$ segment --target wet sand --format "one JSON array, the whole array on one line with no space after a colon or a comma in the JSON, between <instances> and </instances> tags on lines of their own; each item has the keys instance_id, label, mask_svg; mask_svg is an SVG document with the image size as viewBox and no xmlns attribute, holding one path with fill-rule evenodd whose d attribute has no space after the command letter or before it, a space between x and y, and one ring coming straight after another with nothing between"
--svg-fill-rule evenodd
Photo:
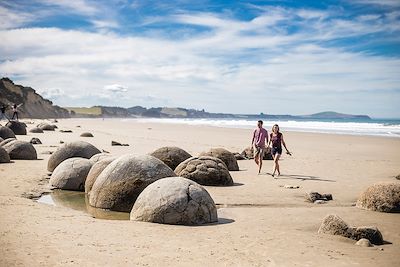
<instances>
[{"instance_id":1,"label":"wet sand","mask_svg":"<svg viewBox=\"0 0 400 267\"><path fill-rule=\"evenodd\" d=\"M23 196L38 195L44 191L48 181L46 166L48 157L47 151L55 151L62 141L84 140L115 155L148 153L159 147L173 145L180 147L195 155L212 147L223 147L234 152L243 150L251 141L251 130L195 126L125 122L120 120L72 119L59 121L57 131L17 137L28 142L33 137L38 137L44 144L35 146L39 159L35 161L18 161L0 166L0 266L78 266L189 266L316 266L399 266L400 240L400 214L390 214L361 210L353 206L359 193L368 186L378 181L398 181L394 177L400 173L400 138L368 137L341 135L284 132L286 142L293 153L292 157L284 155L281 162L282 176L275 180L266 173L271 171L273 161L264 161L263 175L258 175L254 161L239 161L240 171L231 173L236 185L231 187L205 187L219 206L218 213L220 220L218 224L194 227L165 225L117 220L96 219L84 212L66 207L38 203ZM393 243L369 248L354 246L355 241L339 237L316 234L323 217L334 212L351 225L377 226L381 231L385 240ZM305 202L304 193L310 190L333 194L333 201L319 205ZM111 147L111 140L128 143L128 147ZM80 133L90 131L94 138L79 137ZM298 189L285 189L284 185L300 186ZM60 129L73 131L73 133L60 133Z\"/></svg>"}]
</instances>

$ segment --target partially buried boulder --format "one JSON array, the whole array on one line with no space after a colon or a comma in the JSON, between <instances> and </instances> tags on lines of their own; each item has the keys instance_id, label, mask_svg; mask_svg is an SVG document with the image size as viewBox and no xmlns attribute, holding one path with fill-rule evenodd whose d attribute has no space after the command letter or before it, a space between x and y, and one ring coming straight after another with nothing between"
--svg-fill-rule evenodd
<instances>
[{"instance_id":1,"label":"partially buried boulder","mask_svg":"<svg viewBox=\"0 0 400 267\"><path fill-rule=\"evenodd\" d=\"M28 160L36 160L37 158L37 154L36 150L33 146L33 145L28 142L24 141L17 140L13 140L2 146L7 152L11 159Z\"/></svg>"},{"instance_id":2,"label":"partially buried boulder","mask_svg":"<svg viewBox=\"0 0 400 267\"><path fill-rule=\"evenodd\" d=\"M31 139L30 142L32 144L42 144L41 140L39 138L35 138L35 137Z\"/></svg>"},{"instance_id":3,"label":"partially buried boulder","mask_svg":"<svg viewBox=\"0 0 400 267\"><path fill-rule=\"evenodd\" d=\"M0 147L0 163L8 163L10 162L10 158L9 155L6 150L2 147Z\"/></svg>"},{"instance_id":4,"label":"partially buried boulder","mask_svg":"<svg viewBox=\"0 0 400 267\"><path fill-rule=\"evenodd\" d=\"M88 193L90 192L93 186L93 185L97 178L106 167L113 161L118 157L113 156L109 156L96 161L98 162L93 162L92 160L93 156L90 160L91 161L93 165L90 170L87 176L85 183L85 192ZM101 154L96 154L99 155Z\"/></svg>"},{"instance_id":5,"label":"partially buried boulder","mask_svg":"<svg viewBox=\"0 0 400 267\"><path fill-rule=\"evenodd\" d=\"M37 125L37 128L39 128L43 130L44 131L53 131L57 128L59 128L55 125L53 125L46 123L41 123Z\"/></svg>"},{"instance_id":6,"label":"partially buried boulder","mask_svg":"<svg viewBox=\"0 0 400 267\"><path fill-rule=\"evenodd\" d=\"M45 132L41 129L37 127L35 127L31 129L30 128L29 132L34 133L41 133Z\"/></svg>"},{"instance_id":7,"label":"partially buried boulder","mask_svg":"<svg viewBox=\"0 0 400 267\"><path fill-rule=\"evenodd\" d=\"M10 121L5 125L13 131L15 135L26 135L27 133L26 129L26 125L25 124L18 121Z\"/></svg>"},{"instance_id":8,"label":"partially buried boulder","mask_svg":"<svg viewBox=\"0 0 400 267\"><path fill-rule=\"evenodd\" d=\"M80 137L94 137L92 133L89 132L85 132L81 134Z\"/></svg>"},{"instance_id":9,"label":"partially buried boulder","mask_svg":"<svg viewBox=\"0 0 400 267\"><path fill-rule=\"evenodd\" d=\"M351 227L337 215L332 214L328 215L324 218L318 231L319 234L324 234L337 235L341 236L355 240L359 240L363 238L368 239L372 243L378 245L383 244L383 238L381 232L375 227L367 227L363 226L359 227Z\"/></svg>"},{"instance_id":10,"label":"partially buried boulder","mask_svg":"<svg viewBox=\"0 0 400 267\"><path fill-rule=\"evenodd\" d=\"M15 135L13 131L9 128L5 126L0 126L0 137L5 140L9 138L15 138Z\"/></svg>"},{"instance_id":11,"label":"partially buried boulder","mask_svg":"<svg viewBox=\"0 0 400 267\"><path fill-rule=\"evenodd\" d=\"M356 204L357 207L369 210L383 212L400 212L400 183L377 183L367 188L360 196Z\"/></svg>"},{"instance_id":12,"label":"partially buried boulder","mask_svg":"<svg viewBox=\"0 0 400 267\"><path fill-rule=\"evenodd\" d=\"M193 157L186 160L177 166L175 173L179 176L187 178L196 182L202 185L221 186L228 186L233 185L233 181L228 169L223 161L219 159L214 157L204 156L198 157Z\"/></svg>"},{"instance_id":13,"label":"partially buried boulder","mask_svg":"<svg viewBox=\"0 0 400 267\"><path fill-rule=\"evenodd\" d=\"M227 167L229 171L239 171L239 167L236 159L234 155L234 154L223 148L213 148L208 151L209 152L204 152L199 155L202 156L208 156L218 158L224 162Z\"/></svg>"},{"instance_id":14,"label":"partially buried boulder","mask_svg":"<svg viewBox=\"0 0 400 267\"><path fill-rule=\"evenodd\" d=\"M92 189L89 196L89 204L94 207L119 211L129 212L138 196L148 185L157 180L163 178L177 176L170 168L157 158L147 155L142 156L126 155L115 160L106 167L97 178L93 185Z\"/></svg>"},{"instance_id":15,"label":"partially buried boulder","mask_svg":"<svg viewBox=\"0 0 400 267\"><path fill-rule=\"evenodd\" d=\"M56 188L65 190L84 191L85 183L86 178L93 164L88 159L82 158L69 158L57 166L54 170L50 178L50 185Z\"/></svg>"},{"instance_id":16,"label":"partially buried boulder","mask_svg":"<svg viewBox=\"0 0 400 267\"><path fill-rule=\"evenodd\" d=\"M177 147L161 147L150 154L150 155L159 159L165 163L167 165L173 170L182 162L191 157L189 153L182 149Z\"/></svg>"},{"instance_id":17,"label":"partially buried boulder","mask_svg":"<svg viewBox=\"0 0 400 267\"><path fill-rule=\"evenodd\" d=\"M137 199L130 214L130 220L168 224L185 225L198 225L216 222L218 221L216 205L207 191L200 185L190 180L180 177L170 177L161 179L153 183L144 189Z\"/></svg>"},{"instance_id":18,"label":"partially buried boulder","mask_svg":"<svg viewBox=\"0 0 400 267\"><path fill-rule=\"evenodd\" d=\"M69 158L76 157L80 157L89 159L96 154L101 153L101 151L91 144L83 141L74 141L76 142L67 143L57 149L50 157L48 161L47 170L51 172L63 161Z\"/></svg>"},{"instance_id":19,"label":"partially buried boulder","mask_svg":"<svg viewBox=\"0 0 400 267\"><path fill-rule=\"evenodd\" d=\"M240 155L248 159L253 159L254 157L254 148L252 147L246 147L240 154ZM268 147L266 147L264 155L263 160L271 160L273 159L270 148Z\"/></svg>"}]
</instances>

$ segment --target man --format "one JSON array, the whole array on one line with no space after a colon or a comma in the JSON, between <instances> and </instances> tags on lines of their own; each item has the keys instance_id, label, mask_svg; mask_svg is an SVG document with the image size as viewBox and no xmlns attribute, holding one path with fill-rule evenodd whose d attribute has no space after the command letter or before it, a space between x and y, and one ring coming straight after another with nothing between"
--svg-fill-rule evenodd
<instances>
[{"instance_id":1,"label":"man","mask_svg":"<svg viewBox=\"0 0 400 267\"><path fill-rule=\"evenodd\" d=\"M254 145L254 159L256 163L258 166L258 173L260 174L262 166L263 159L266 147L266 143L268 143L268 134L267 130L263 128L263 122L264 121L260 120L257 123L257 127L254 131L253 133L252 144L252 148Z\"/></svg>"}]
</instances>

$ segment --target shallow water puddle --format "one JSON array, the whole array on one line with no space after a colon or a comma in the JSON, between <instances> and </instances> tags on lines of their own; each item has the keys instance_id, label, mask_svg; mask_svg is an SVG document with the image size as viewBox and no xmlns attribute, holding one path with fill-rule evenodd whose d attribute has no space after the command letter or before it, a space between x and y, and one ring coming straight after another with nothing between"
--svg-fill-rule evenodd
<instances>
[{"instance_id":1,"label":"shallow water puddle","mask_svg":"<svg viewBox=\"0 0 400 267\"><path fill-rule=\"evenodd\" d=\"M56 206L60 206L70 208L76 210L82 211L90 215L95 218L101 219L116 220L129 220L129 213L112 211L105 210L91 207L88 203L87 195L83 192L70 191L62 190L54 190L52 193L43 195L36 202Z\"/></svg>"}]
</instances>

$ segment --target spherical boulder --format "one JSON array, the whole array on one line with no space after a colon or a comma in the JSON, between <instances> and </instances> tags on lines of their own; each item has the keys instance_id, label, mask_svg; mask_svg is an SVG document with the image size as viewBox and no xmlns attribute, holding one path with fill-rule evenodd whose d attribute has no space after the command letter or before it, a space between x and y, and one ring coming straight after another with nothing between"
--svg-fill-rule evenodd
<instances>
[{"instance_id":1,"label":"spherical boulder","mask_svg":"<svg viewBox=\"0 0 400 267\"><path fill-rule=\"evenodd\" d=\"M84 191L85 183L86 178L92 166L92 164L89 159L75 157L67 159L59 164L54 170L50 178L50 185L56 188L65 190Z\"/></svg>"},{"instance_id":2,"label":"spherical boulder","mask_svg":"<svg viewBox=\"0 0 400 267\"><path fill-rule=\"evenodd\" d=\"M199 155L202 156L208 156L218 158L223 161L228 168L229 171L239 171L239 167L236 159L234 154L223 148L213 148L208 151L209 152L204 152Z\"/></svg>"},{"instance_id":3,"label":"spherical boulder","mask_svg":"<svg viewBox=\"0 0 400 267\"><path fill-rule=\"evenodd\" d=\"M383 212L400 212L400 183L378 183L369 187L360 195L356 204L357 207L369 210Z\"/></svg>"},{"instance_id":4,"label":"spherical boulder","mask_svg":"<svg viewBox=\"0 0 400 267\"><path fill-rule=\"evenodd\" d=\"M91 157L90 160L93 164L101 160L109 157L114 157L109 153L98 153L100 154L96 154Z\"/></svg>"},{"instance_id":5,"label":"spherical boulder","mask_svg":"<svg viewBox=\"0 0 400 267\"><path fill-rule=\"evenodd\" d=\"M31 133L43 133L44 132L41 128L35 127L31 129L28 131Z\"/></svg>"},{"instance_id":6,"label":"spherical boulder","mask_svg":"<svg viewBox=\"0 0 400 267\"><path fill-rule=\"evenodd\" d=\"M13 131L15 135L26 135L27 133L26 129L26 125L25 124L18 121L10 121L5 125Z\"/></svg>"},{"instance_id":7,"label":"spherical boulder","mask_svg":"<svg viewBox=\"0 0 400 267\"><path fill-rule=\"evenodd\" d=\"M106 167L97 178L93 185L89 195L89 202L91 206L99 208L129 212L138 196L148 185L157 180L163 178L176 176L176 174L166 165L160 160L154 157L148 155L140 156L136 156L127 154L115 160Z\"/></svg>"},{"instance_id":8,"label":"spherical boulder","mask_svg":"<svg viewBox=\"0 0 400 267\"><path fill-rule=\"evenodd\" d=\"M37 125L37 128L39 128L44 131L53 131L57 128L59 128L55 125L53 125L43 122L45 123L41 123Z\"/></svg>"},{"instance_id":9,"label":"spherical boulder","mask_svg":"<svg viewBox=\"0 0 400 267\"><path fill-rule=\"evenodd\" d=\"M10 138L14 138L16 137L13 131L9 128L5 126L0 126L0 137L4 139L5 140Z\"/></svg>"},{"instance_id":10,"label":"spherical boulder","mask_svg":"<svg viewBox=\"0 0 400 267\"><path fill-rule=\"evenodd\" d=\"M2 147L0 147L0 163L9 163L10 161L10 157L6 150Z\"/></svg>"},{"instance_id":11,"label":"spherical boulder","mask_svg":"<svg viewBox=\"0 0 400 267\"><path fill-rule=\"evenodd\" d=\"M173 170L182 162L191 157L189 153L182 149L177 147L162 147L152 152L150 155L159 159L165 163L167 165Z\"/></svg>"},{"instance_id":12,"label":"spherical boulder","mask_svg":"<svg viewBox=\"0 0 400 267\"><path fill-rule=\"evenodd\" d=\"M146 187L137 199L131 211L130 216L131 220L166 224L185 225L198 225L216 222L218 221L216 205L207 191L200 185L188 179L180 177L172 177L160 179Z\"/></svg>"},{"instance_id":13,"label":"spherical boulder","mask_svg":"<svg viewBox=\"0 0 400 267\"><path fill-rule=\"evenodd\" d=\"M193 157L186 160L177 166L175 173L179 176L187 178L196 182L202 185L221 186L228 186L233 185L233 181L228 169L223 161L219 159L214 157L204 156L198 157Z\"/></svg>"},{"instance_id":14,"label":"spherical boulder","mask_svg":"<svg viewBox=\"0 0 400 267\"><path fill-rule=\"evenodd\" d=\"M7 152L11 159L30 160L36 160L37 158L37 154L36 150L31 143L24 141L17 140L13 140L2 146Z\"/></svg>"},{"instance_id":15,"label":"spherical boulder","mask_svg":"<svg viewBox=\"0 0 400 267\"><path fill-rule=\"evenodd\" d=\"M92 160L93 156L90 160L93 165L90 170L87 176L85 183L85 192L88 193L90 192L93 186L93 185L97 178L106 167L113 161L118 157L115 156L109 156L94 162ZM102 154L98 154L96 155L100 155Z\"/></svg>"},{"instance_id":16,"label":"spherical boulder","mask_svg":"<svg viewBox=\"0 0 400 267\"><path fill-rule=\"evenodd\" d=\"M51 172L63 161L69 158L76 157L80 157L90 159L93 155L101 153L101 151L91 144L83 141L74 141L76 142L67 143L58 148L50 157L48 161L47 170Z\"/></svg>"},{"instance_id":17,"label":"spherical boulder","mask_svg":"<svg viewBox=\"0 0 400 267\"><path fill-rule=\"evenodd\" d=\"M94 137L92 133L89 132L85 132L81 134L80 137Z\"/></svg>"}]
</instances>

